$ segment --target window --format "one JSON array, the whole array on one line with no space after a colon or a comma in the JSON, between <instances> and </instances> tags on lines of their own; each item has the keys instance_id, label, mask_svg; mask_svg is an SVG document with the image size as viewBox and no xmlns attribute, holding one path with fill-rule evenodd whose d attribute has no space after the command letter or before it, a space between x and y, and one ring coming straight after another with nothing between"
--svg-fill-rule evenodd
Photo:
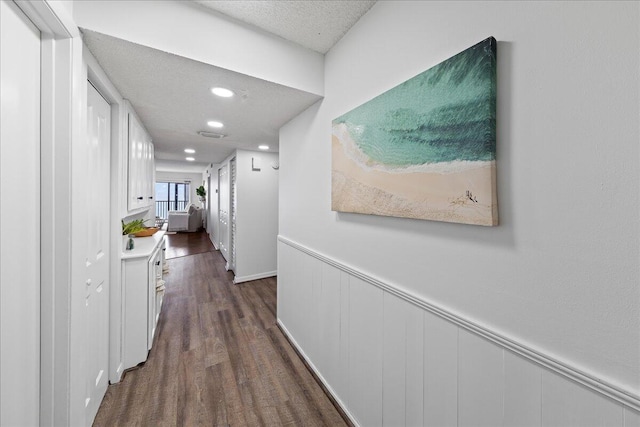
<instances>
[{"instance_id":1,"label":"window","mask_svg":"<svg viewBox=\"0 0 640 427\"><path fill-rule=\"evenodd\" d=\"M184 210L189 201L190 189L190 182L156 182L155 186L156 216L167 220L169 210Z\"/></svg>"}]
</instances>

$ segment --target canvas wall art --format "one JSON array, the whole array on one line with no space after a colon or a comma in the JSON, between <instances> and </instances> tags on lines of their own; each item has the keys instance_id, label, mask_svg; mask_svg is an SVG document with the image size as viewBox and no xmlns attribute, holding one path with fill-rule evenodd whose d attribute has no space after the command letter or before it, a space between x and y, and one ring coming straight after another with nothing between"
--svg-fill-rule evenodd
<instances>
[{"instance_id":1,"label":"canvas wall art","mask_svg":"<svg viewBox=\"0 0 640 427\"><path fill-rule=\"evenodd\" d=\"M495 157L496 137L496 39L490 37L395 87L334 120L332 128L332 210L336 211L422 219L491 226L498 224Z\"/></svg>"}]
</instances>

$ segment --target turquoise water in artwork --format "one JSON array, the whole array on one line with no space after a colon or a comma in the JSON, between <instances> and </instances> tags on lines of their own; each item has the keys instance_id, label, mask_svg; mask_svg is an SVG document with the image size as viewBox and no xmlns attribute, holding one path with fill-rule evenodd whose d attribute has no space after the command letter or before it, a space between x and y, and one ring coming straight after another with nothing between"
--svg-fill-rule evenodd
<instances>
[{"instance_id":1,"label":"turquoise water in artwork","mask_svg":"<svg viewBox=\"0 0 640 427\"><path fill-rule=\"evenodd\" d=\"M397 167L459 161L489 161L495 159L496 119L496 40L491 37L427 70L334 120L333 125L345 124L352 139L365 154L376 163Z\"/></svg>"}]
</instances>

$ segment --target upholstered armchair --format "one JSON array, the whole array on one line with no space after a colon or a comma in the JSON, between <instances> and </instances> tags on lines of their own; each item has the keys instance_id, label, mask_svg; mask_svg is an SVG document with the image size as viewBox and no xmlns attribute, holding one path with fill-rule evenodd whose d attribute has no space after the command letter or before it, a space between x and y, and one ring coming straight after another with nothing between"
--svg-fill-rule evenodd
<instances>
[{"instance_id":1,"label":"upholstered armchair","mask_svg":"<svg viewBox=\"0 0 640 427\"><path fill-rule=\"evenodd\" d=\"M192 204L189 204L184 211L168 211L168 220L167 231L183 231L194 232L202 227L202 209Z\"/></svg>"}]
</instances>

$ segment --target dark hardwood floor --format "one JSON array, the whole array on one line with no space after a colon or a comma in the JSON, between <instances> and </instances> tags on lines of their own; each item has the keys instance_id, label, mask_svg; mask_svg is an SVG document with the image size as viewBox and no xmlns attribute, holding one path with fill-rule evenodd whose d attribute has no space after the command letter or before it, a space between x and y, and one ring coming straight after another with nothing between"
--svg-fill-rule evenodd
<instances>
[{"instance_id":1,"label":"dark hardwood floor","mask_svg":"<svg viewBox=\"0 0 640 427\"><path fill-rule=\"evenodd\" d=\"M145 364L127 372L120 383L110 385L94 422L95 426L339 426L346 424L276 325L276 279L272 278L236 285L232 284L232 274L224 270L225 261L218 251L210 251L168 260L169 272L166 276L166 294L153 347Z\"/></svg>"},{"instance_id":2,"label":"dark hardwood floor","mask_svg":"<svg viewBox=\"0 0 640 427\"><path fill-rule=\"evenodd\" d=\"M166 242L165 258L169 259L192 255L205 252L214 251L215 249L211 242L207 233L203 230L196 232L180 232L173 234L166 234L165 240Z\"/></svg>"}]
</instances>

